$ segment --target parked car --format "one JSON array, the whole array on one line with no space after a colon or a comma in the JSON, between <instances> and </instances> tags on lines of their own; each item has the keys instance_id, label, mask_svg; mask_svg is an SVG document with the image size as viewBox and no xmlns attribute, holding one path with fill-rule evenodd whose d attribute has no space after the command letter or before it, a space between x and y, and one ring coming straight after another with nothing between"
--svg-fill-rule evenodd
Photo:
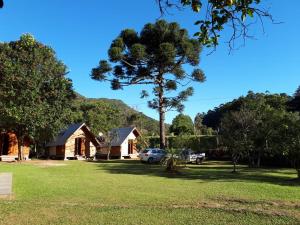
<instances>
[{"instance_id":1,"label":"parked car","mask_svg":"<svg viewBox=\"0 0 300 225\"><path fill-rule=\"evenodd\" d=\"M205 158L205 153L196 153L193 151L189 149L187 149L183 150L180 154L180 157L181 159L186 161L188 163L193 163L195 162L197 164L201 164Z\"/></svg>"},{"instance_id":2,"label":"parked car","mask_svg":"<svg viewBox=\"0 0 300 225\"><path fill-rule=\"evenodd\" d=\"M150 163L159 162L166 156L166 152L163 150L156 148L150 148L143 150L139 155L140 159L142 162L146 162Z\"/></svg>"}]
</instances>

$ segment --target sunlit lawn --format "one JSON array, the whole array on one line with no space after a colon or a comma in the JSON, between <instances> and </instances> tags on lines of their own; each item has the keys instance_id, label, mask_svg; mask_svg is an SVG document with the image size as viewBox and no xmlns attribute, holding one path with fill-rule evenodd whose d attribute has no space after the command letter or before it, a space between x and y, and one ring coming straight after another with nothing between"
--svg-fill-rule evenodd
<instances>
[{"instance_id":1,"label":"sunlit lawn","mask_svg":"<svg viewBox=\"0 0 300 225\"><path fill-rule=\"evenodd\" d=\"M138 161L111 161L107 162L61 161L34 161L23 163L0 163L0 172L13 172L14 200L0 200L0 224L120 224L300 224L300 183L295 180L297 174L291 169L249 169L243 166L237 174L231 174L231 164L220 162L207 162L200 166L190 165L178 174L167 174L160 165L142 164Z\"/></svg>"}]
</instances>

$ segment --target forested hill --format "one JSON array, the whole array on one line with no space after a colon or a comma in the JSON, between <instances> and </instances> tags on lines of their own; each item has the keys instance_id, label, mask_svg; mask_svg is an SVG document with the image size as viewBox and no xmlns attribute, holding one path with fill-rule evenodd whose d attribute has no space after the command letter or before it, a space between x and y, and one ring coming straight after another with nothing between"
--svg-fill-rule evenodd
<instances>
[{"instance_id":1,"label":"forested hill","mask_svg":"<svg viewBox=\"0 0 300 225\"><path fill-rule=\"evenodd\" d=\"M77 93L76 94L76 100L75 98L73 113L74 111L74 122L86 122L95 134L98 134L99 132L106 133L113 128L119 127L132 126L136 126L145 135L157 135L159 132L159 126L158 121L145 115L144 114L133 109L120 100L115 99L97 98L87 98Z\"/></svg>"}]
</instances>

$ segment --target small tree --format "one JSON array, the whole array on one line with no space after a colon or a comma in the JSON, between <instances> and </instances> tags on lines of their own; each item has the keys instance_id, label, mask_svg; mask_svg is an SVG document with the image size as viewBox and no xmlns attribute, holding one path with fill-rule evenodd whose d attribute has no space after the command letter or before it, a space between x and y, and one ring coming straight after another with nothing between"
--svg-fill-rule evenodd
<instances>
[{"instance_id":1,"label":"small tree","mask_svg":"<svg viewBox=\"0 0 300 225\"><path fill-rule=\"evenodd\" d=\"M168 23L162 19L153 24L147 23L139 34L134 30L129 29L123 30L117 38L112 43L108 52L110 64L107 60L101 60L96 68L93 69L91 75L93 79L100 81L109 81L113 90L118 90L124 87L134 85L143 85L152 86L152 91L154 96L153 100L148 102L149 107L159 112L160 130L160 146L163 150L166 146L165 139L165 113L170 110L175 110L182 112L184 108L183 102L187 100L187 98L193 94L193 88L189 87L173 96L168 95L169 92L176 91L178 87L183 86L189 81L204 82L205 78L204 73L198 68L194 68L199 65L199 56L201 51L201 47L199 41L189 38L187 30L183 29L176 23ZM189 74L184 70L183 65L189 65L195 69ZM141 94L142 98L149 96L147 91L143 90ZM114 64L113 69L110 63Z\"/></svg>"},{"instance_id":2,"label":"small tree","mask_svg":"<svg viewBox=\"0 0 300 225\"><path fill-rule=\"evenodd\" d=\"M241 157L242 158L248 157L249 161L249 166L253 165L252 164L251 153L254 148L253 133L257 125L257 122L255 112L243 107L240 111L231 112L226 115L222 120L221 125L221 131L223 144L226 146L231 154L234 168L232 172L236 172L236 165Z\"/></svg>"},{"instance_id":3,"label":"small tree","mask_svg":"<svg viewBox=\"0 0 300 225\"><path fill-rule=\"evenodd\" d=\"M198 135L199 134L203 133L201 131L204 126L203 123L203 119L205 114L203 113L197 113L197 114L194 119L194 123L195 131L197 131Z\"/></svg>"},{"instance_id":4,"label":"small tree","mask_svg":"<svg viewBox=\"0 0 300 225\"><path fill-rule=\"evenodd\" d=\"M277 147L278 149L279 147L283 154L288 156L291 162L292 166L296 169L298 177L299 180L300 178L300 117L299 113L286 113L281 122L281 127L277 130L279 131L277 137L280 140Z\"/></svg>"},{"instance_id":5,"label":"small tree","mask_svg":"<svg viewBox=\"0 0 300 225\"><path fill-rule=\"evenodd\" d=\"M112 150L113 144L114 142L118 142L119 140L119 134L117 130L118 129L112 129L112 130L108 132L107 137L108 148L107 155L107 160L111 159L110 158L111 148Z\"/></svg>"},{"instance_id":6,"label":"small tree","mask_svg":"<svg viewBox=\"0 0 300 225\"><path fill-rule=\"evenodd\" d=\"M170 133L174 133L176 135L189 135L194 134L194 127L192 119L187 115L179 114L173 119L172 124L170 127Z\"/></svg>"}]
</instances>

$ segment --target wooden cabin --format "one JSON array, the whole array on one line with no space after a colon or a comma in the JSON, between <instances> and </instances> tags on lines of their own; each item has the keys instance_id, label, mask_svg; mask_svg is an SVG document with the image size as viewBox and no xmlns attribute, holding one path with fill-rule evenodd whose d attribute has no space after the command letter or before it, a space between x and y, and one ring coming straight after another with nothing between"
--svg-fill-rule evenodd
<instances>
[{"instance_id":1,"label":"wooden cabin","mask_svg":"<svg viewBox=\"0 0 300 225\"><path fill-rule=\"evenodd\" d=\"M0 135L0 161L13 161L17 159L18 159L18 141L17 136L14 132L10 131L8 132L1 132ZM24 160L28 160L29 159L30 147L30 142L29 138L24 138L23 144L22 155L22 156Z\"/></svg>"},{"instance_id":2,"label":"wooden cabin","mask_svg":"<svg viewBox=\"0 0 300 225\"><path fill-rule=\"evenodd\" d=\"M111 132L115 132L117 134L115 138L112 141L111 145L112 145L110 153L110 157L113 158L118 158L122 159L127 158L137 158L138 154L136 144L137 146L137 138L141 135L139 131L134 127L127 127L123 128L117 128L112 130ZM106 143L101 145L100 150L99 152L98 150L98 155L100 155L100 157L106 157L108 152L108 143Z\"/></svg>"},{"instance_id":3,"label":"wooden cabin","mask_svg":"<svg viewBox=\"0 0 300 225\"><path fill-rule=\"evenodd\" d=\"M50 143L46 145L48 152L50 158L55 159L62 159L66 160L71 159L84 159L94 157L96 153L96 149L100 147L100 143L84 122L79 124L72 124L65 130L59 133L55 140Z\"/></svg>"}]
</instances>

